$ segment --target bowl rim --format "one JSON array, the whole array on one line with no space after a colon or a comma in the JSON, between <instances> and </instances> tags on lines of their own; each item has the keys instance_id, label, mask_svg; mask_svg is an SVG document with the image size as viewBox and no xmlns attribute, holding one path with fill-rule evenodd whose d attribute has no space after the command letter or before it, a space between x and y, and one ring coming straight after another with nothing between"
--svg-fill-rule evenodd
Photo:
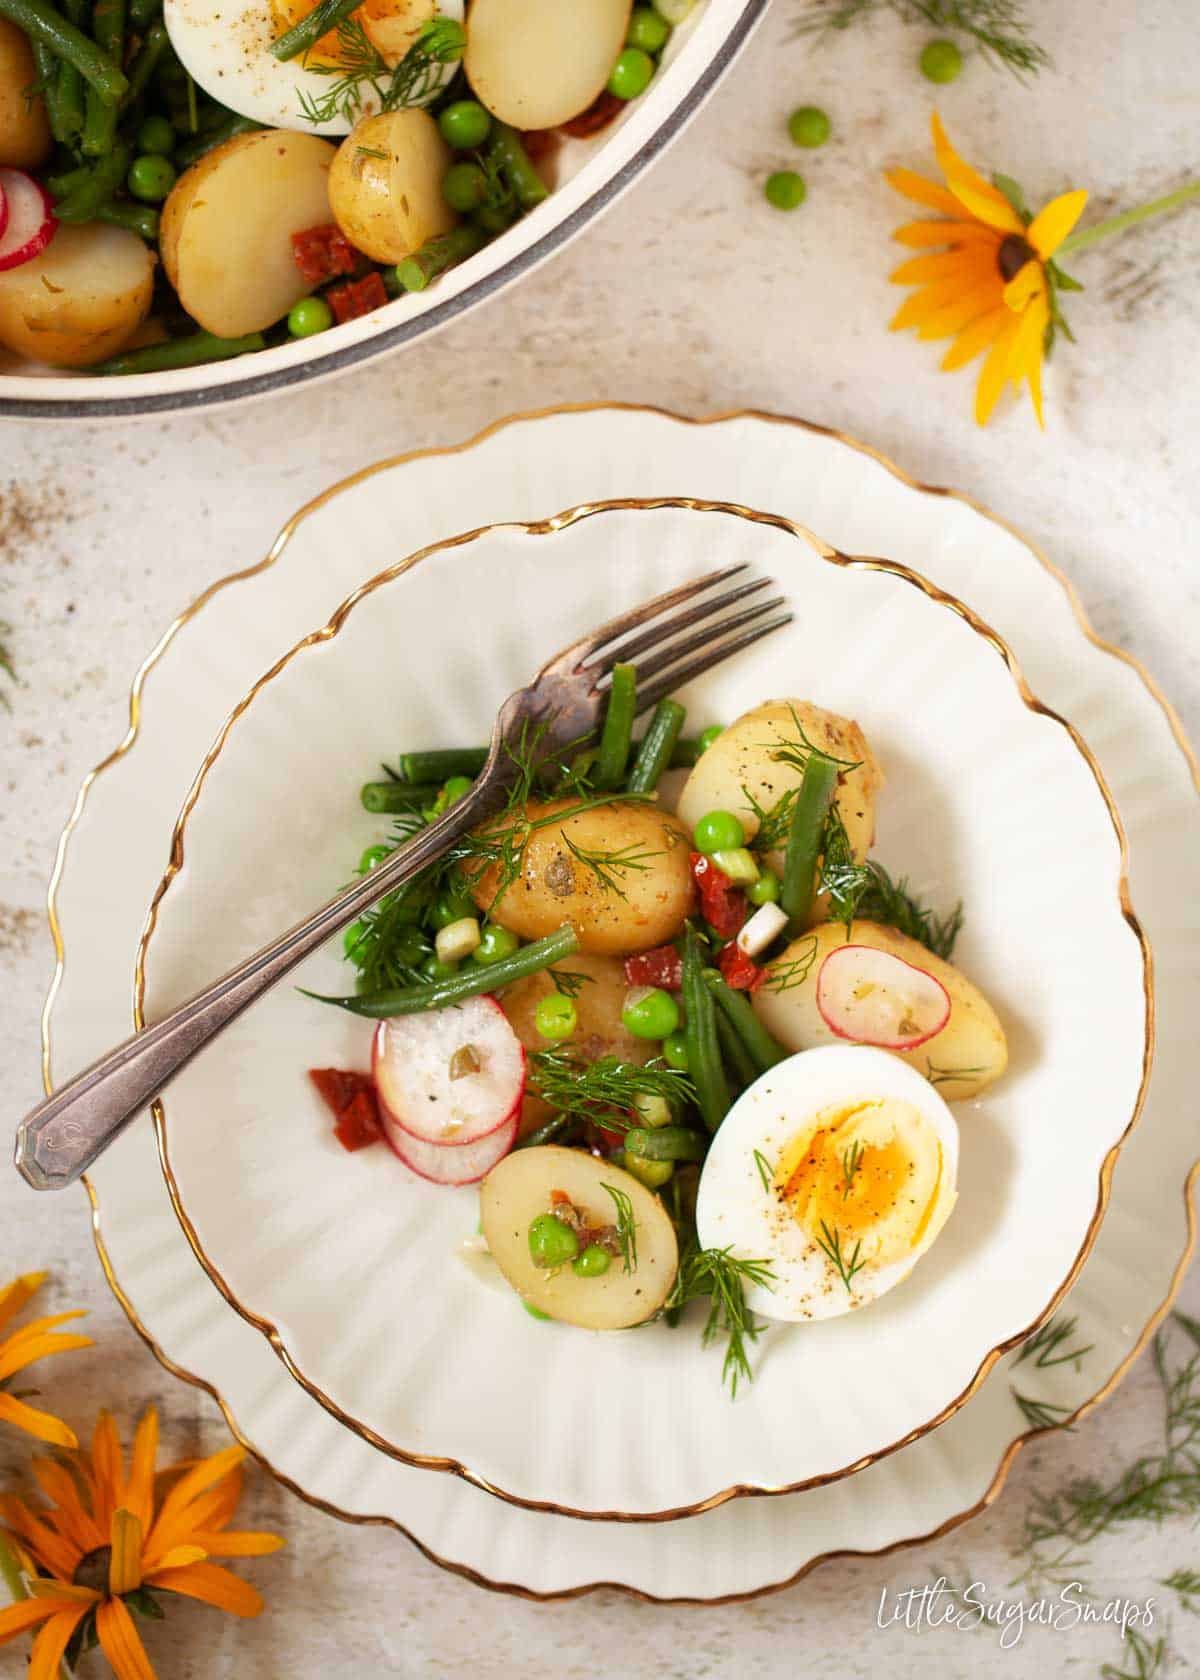
<instances>
[{"instance_id":1,"label":"bowl rim","mask_svg":"<svg viewBox=\"0 0 1200 1680\"><path fill-rule=\"evenodd\" d=\"M1141 1074L1131 1115L1101 1160L1095 1206L1074 1259L1043 1308L1026 1325L986 1351L968 1383L930 1419L889 1444L836 1469L785 1484L735 1483L695 1501L658 1511L586 1510L505 1490L456 1458L405 1450L344 1409L300 1368L277 1325L242 1302L207 1252L185 1207L171 1161L165 1109L161 1098L151 1106L160 1166L175 1215L193 1254L227 1304L263 1336L294 1380L340 1423L377 1450L412 1467L452 1474L514 1506L582 1520L613 1522L666 1522L697 1515L740 1497L786 1495L833 1483L876 1463L933 1431L967 1403L999 1360L1050 1318L1073 1286L1096 1241L1108 1205L1112 1178L1120 1152L1143 1112L1154 1053L1155 995L1151 947L1130 900L1128 842L1118 806L1096 759L1075 725L1032 693L1018 659L1004 638L966 603L906 565L877 556L847 555L792 519L731 502L674 496L649 498L610 498L580 504L538 521L496 521L427 544L371 576L344 598L325 622L285 651L231 710L193 779L171 833L168 864L154 891L137 948L132 1005L137 1030L145 1028L146 963L162 901L184 865L187 822L234 727L260 693L304 651L335 638L359 603L428 558L487 539L497 533L548 537L598 514L669 509L732 516L788 534L805 543L820 560L848 570L874 571L895 576L959 617L1002 658L1025 709L1058 725L1084 761L1108 813L1118 848L1117 899L1119 912L1136 939L1141 963L1144 1004ZM341 482L306 506L311 513L346 485Z\"/></svg>"},{"instance_id":2,"label":"bowl rim","mask_svg":"<svg viewBox=\"0 0 1200 1680\"><path fill-rule=\"evenodd\" d=\"M598 185L579 204L486 273L421 312L403 316L394 326L352 337L345 343L322 352L320 336L304 342L310 353L262 373L223 377L220 369L232 369L243 360L252 363L269 351L210 365L216 380L188 389L119 392L129 386L161 380L162 375L135 375L123 381L99 380L83 371L78 379L0 374L0 419L87 420L140 417L198 410L268 396L275 392L329 378L435 332L532 272L611 206L677 137L723 78L767 10L770 0L741 0L738 14L725 26L716 49L650 133L612 174L602 174ZM8 395L7 387L67 386L64 396ZM84 383L113 390L113 396L97 394L70 396L69 391Z\"/></svg>"}]
</instances>

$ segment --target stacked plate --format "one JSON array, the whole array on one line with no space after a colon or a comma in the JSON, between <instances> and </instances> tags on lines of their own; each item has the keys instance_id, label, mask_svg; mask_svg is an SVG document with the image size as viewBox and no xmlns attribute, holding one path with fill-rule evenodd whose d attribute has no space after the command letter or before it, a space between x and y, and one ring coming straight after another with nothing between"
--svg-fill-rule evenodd
<instances>
[{"instance_id":1,"label":"stacked plate","mask_svg":"<svg viewBox=\"0 0 1200 1680\"><path fill-rule=\"evenodd\" d=\"M1112 1389L1167 1307L1191 1245L1182 1019L1195 1010L1200 930L1178 885L1198 869L1195 761L1147 679L1096 641L1046 561L966 500L919 488L857 446L796 423L745 414L697 425L650 411L596 408L515 419L458 449L387 462L330 491L294 519L269 554L186 610L138 674L130 736L81 790L50 893L61 967L46 1012L46 1077L77 1068L127 1028L131 964L138 1008L155 1015L324 897L377 826L348 799L360 769L398 749L482 739L499 700L559 645L648 594L726 561L747 561L781 581L797 613L794 626L682 692L698 724L728 718L772 694L797 693L859 718L892 777L881 811L881 856L935 900L967 901L963 965L999 1003L1012 1039L1013 1069L995 1093L961 1111L960 1210L914 1280L863 1314L767 1336L755 1384L730 1404L714 1354L677 1330L608 1338L534 1322L476 1283L452 1252L474 1221L472 1192L430 1191L374 1152L335 1161L306 1102L303 1067L362 1063L361 1025L281 989L178 1080L157 1125L139 1124L97 1167L89 1187L104 1270L138 1329L168 1368L217 1396L234 1431L288 1486L347 1520L389 1520L438 1562L491 1586L548 1597L613 1583L651 1597L712 1599L769 1590L837 1551L886 1549L964 1519L996 1494L1027 1425L1006 1378L1007 1352L1067 1298L1090 1352L1087 1383L1067 1365L1036 1371L1037 1400L1066 1414ZM323 953L299 978L319 991L337 987L337 956Z\"/></svg>"}]
</instances>

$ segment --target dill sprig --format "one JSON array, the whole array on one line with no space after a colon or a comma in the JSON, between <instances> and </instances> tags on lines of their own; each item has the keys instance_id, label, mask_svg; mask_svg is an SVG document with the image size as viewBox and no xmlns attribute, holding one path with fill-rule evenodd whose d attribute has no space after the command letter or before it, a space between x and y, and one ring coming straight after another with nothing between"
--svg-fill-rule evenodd
<instances>
[{"instance_id":1,"label":"dill sprig","mask_svg":"<svg viewBox=\"0 0 1200 1680\"><path fill-rule=\"evenodd\" d=\"M816 936L812 934L801 949L800 954L786 962L772 965L763 989L777 993L783 992L803 983L811 972L818 953L818 942Z\"/></svg>"},{"instance_id":2,"label":"dill sprig","mask_svg":"<svg viewBox=\"0 0 1200 1680\"><path fill-rule=\"evenodd\" d=\"M709 1315L701 1337L704 1347L723 1337L726 1342L721 1378L729 1384L731 1397L736 1397L739 1380L753 1380L746 1344L756 1340L762 1328L744 1300L746 1283L772 1289L776 1275L768 1261L736 1258L729 1249L702 1249L691 1239L681 1255L677 1275L666 1303L667 1314L676 1314L694 1299L709 1298Z\"/></svg>"},{"instance_id":3,"label":"dill sprig","mask_svg":"<svg viewBox=\"0 0 1200 1680\"><path fill-rule=\"evenodd\" d=\"M13 626L5 622L0 622L0 672L5 675L15 684L19 681L14 663L7 644L7 638ZM7 692L0 690L0 702L6 710L11 710L11 702Z\"/></svg>"},{"instance_id":4,"label":"dill sprig","mask_svg":"<svg viewBox=\"0 0 1200 1680\"><path fill-rule=\"evenodd\" d=\"M769 1192L773 1183L773 1174L770 1164L762 1153L756 1148L753 1152L753 1156L764 1190Z\"/></svg>"},{"instance_id":5,"label":"dill sprig","mask_svg":"<svg viewBox=\"0 0 1200 1680\"><path fill-rule=\"evenodd\" d=\"M942 1067L934 1063L927 1056L926 1061L926 1078L933 1087L963 1078L969 1078L984 1071L984 1065L966 1065L958 1067Z\"/></svg>"},{"instance_id":6,"label":"dill sprig","mask_svg":"<svg viewBox=\"0 0 1200 1680\"><path fill-rule=\"evenodd\" d=\"M532 1091L558 1112L612 1131L626 1131L640 1124L640 1120L629 1118L639 1096L660 1097L678 1108L695 1099L694 1087L687 1073L662 1065L648 1066L624 1062L613 1056L604 1056L589 1064L566 1049L533 1052L529 1057L529 1080Z\"/></svg>"},{"instance_id":7,"label":"dill sprig","mask_svg":"<svg viewBox=\"0 0 1200 1680\"><path fill-rule=\"evenodd\" d=\"M310 63L306 54L303 67L312 74L333 79L329 87L318 99L301 90L299 107L304 118L318 126L340 118L353 123L369 94L374 93L381 113L421 104L439 88L444 67L461 59L467 40L462 24L447 18L428 19L398 65L390 68L358 20L351 15L337 24L338 62L334 64Z\"/></svg>"},{"instance_id":8,"label":"dill sprig","mask_svg":"<svg viewBox=\"0 0 1200 1680\"><path fill-rule=\"evenodd\" d=\"M1079 1346L1066 1346L1076 1334L1078 1322L1075 1317L1060 1318L1057 1314L1026 1339L1013 1362L1014 1368L1032 1357L1037 1368L1047 1369L1062 1364L1072 1364L1076 1371L1080 1371L1082 1358L1093 1349L1094 1344Z\"/></svg>"},{"instance_id":9,"label":"dill sprig","mask_svg":"<svg viewBox=\"0 0 1200 1680\"><path fill-rule=\"evenodd\" d=\"M816 1239L817 1245L825 1254L838 1273L848 1294L852 1292L853 1278L866 1262L859 1259L861 1251L861 1239L856 1242L853 1253L848 1256L843 1252L840 1232L837 1226L830 1228L826 1221L821 1220L821 1233Z\"/></svg>"},{"instance_id":10,"label":"dill sprig","mask_svg":"<svg viewBox=\"0 0 1200 1680\"><path fill-rule=\"evenodd\" d=\"M1171 1576L1161 1580L1159 1584L1175 1592L1183 1608L1191 1612L1200 1614L1200 1571L1181 1569L1173 1572Z\"/></svg>"},{"instance_id":11,"label":"dill sprig","mask_svg":"<svg viewBox=\"0 0 1200 1680\"><path fill-rule=\"evenodd\" d=\"M637 1251L636 1224L632 1202L627 1192L619 1187L603 1182L602 1187L612 1199L616 1212L616 1238L623 1260L623 1269L626 1274L636 1271L638 1264Z\"/></svg>"},{"instance_id":12,"label":"dill sprig","mask_svg":"<svg viewBox=\"0 0 1200 1680\"><path fill-rule=\"evenodd\" d=\"M1065 1417L1071 1409L1069 1406L1051 1403L1021 1392L1014 1386L1009 1386L1013 1399L1026 1422L1031 1428L1042 1429L1061 1426Z\"/></svg>"},{"instance_id":13,"label":"dill sprig","mask_svg":"<svg viewBox=\"0 0 1200 1680\"><path fill-rule=\"evenodd\" d=\"M757 819L758 824L753 843L759 852L769 852L781 848L786 842L790 830L793 806L799 791L798 786L787 789L773 806L767 808L762 806L744 784L741 791L748 805Z\"/></svg>"},{"instance_id":14,"label":"dill sprig","mask_svg":"<svg viewBox=\"0 0 1200 1680\"><path fill-rule=\"evenodd\" d=\"M793 705L789 704L789 711L795 732L794 741L780 735L773 741L759 744L769 750L771 759L803 773L811 756L824 759L838 767L840 774L845 774L860 767L862 761L855 761L841 758L812 742L807 735Z\"/></svg>"},{"instance_id":15,"label":"dill sprig","mask_svg":"<svg viewBox=\"0 0 1200 1680\"><path fill-rule=\"evenodd\" d=\"M864 1148L861 1142L854 1140L842 1154L841 1159L843 1171L843 1200L847 1199L851 1192L854 1178L861 1166Z\"/></svg>"},{"instance_id":16,"label":"dill sprig","mask_svg":"<svg viewBox=\"0 0 1200 1680\"><path fill-rule=\"evenodd\" d=\"M870 866L856 861L840 812L835 802L830 805L826 815L820 847L821 863L818 892L828 894L830 919L844 923L848 934L871 881Z\"/></svg>"},{"instance_id":17,"label":"dill sprig","mask_svg":"<svg viewBox=\"0 0 1200 1680\"><path fill-rule=\"evenodd\" d=\"M595 977L578 971L558 970L552 968L546 971L556 990L560 995L572 1000L578 997L584 985L593 982Z\"/></svg>"},{"instance_id":18,"label":"dill sprig","mask_svg":"<svg viewBox=\"0 0 1200 1680\"><path fill-rule=\"evenodd\" d=\"M894 882L883 865L870 860L866 865L868 881L857 905L856 914L863 918L891 926L922 944L936 955L949 961L964 921L961 901L946 916L939 916L924 906L910 893L906 877Z\"/></svg>"},{"instance_id":19,"label":"dill sprig","mask_svg":"<svg viewBox=\"0 0 1200 1680\"><path fill-rule=\"evenodd\" d=\"M638 848L637 842L616 850L608 850L603 848L587 849L580 846L564 832L562 838L570 853L593 874L603 890L614 893L624 901L627 897L619 876L625 871L645 872L648 868L649 861L661 855L659 851Z\"/></svg>"},{"instance_id":20,"label":"dill sprig","mask_svg":"<svg viewBox=\"0 0 1200 1680\"><path fill-rule=\"evenodd\" d=\"M1102 1664L1100 1671L1101 1680L1155 1680L1166 1671L1170 1656L1166 1638L1161 1636L1153 1642L1134 1627L1130 1626L1124 1629L1124 1640L1127 1654L1123 1665L1119 1668L1109 1663Z\"/></svg>"},{"instance_id":21,"label":"dill sprig","mask_svg":"<svg viewBox=\"0 0 1200 1680\"><path fill-rule=\"evenodd\" d=\"M796 22L795 35L841 31L889 9L904 22L963 33L972 40L986 59L1007 68L1019 77L1033 74L1052 63L1048 54L1032 37L1032 27L1021 0L809 0Z\"/></svg>"}]
</instances>

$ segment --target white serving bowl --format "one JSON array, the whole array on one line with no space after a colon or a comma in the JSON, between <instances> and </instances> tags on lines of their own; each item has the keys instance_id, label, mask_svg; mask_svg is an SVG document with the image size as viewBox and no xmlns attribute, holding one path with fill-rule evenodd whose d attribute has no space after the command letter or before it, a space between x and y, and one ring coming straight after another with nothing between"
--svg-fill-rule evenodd
<instances>
[{"instance_id":1,"label":"white serving bowl","mask_svg":"<svg viewBox=\"0 0 1200 1680\"><path fill-rule=\"evenodd\" d=\"M228 404L336 374L428 335L534 270L604 212L681 132L725 74L765 12L768 0L699 0L691 16L674 31L651 87L593 141L567 141L560 154L558 187L543 204L469 260L443 276L424 292L395 299L379 310L318 335L229 361L170 372L117 378L92 376L16 363L0 348L0 417L92 419L168 412Z\"/></svg>"},{"instance_id":2,"label":"white serving bowl","mask_svg":"<svg viewBox=\"0 0 1200 1680\"><path fill-rule=\"evenodd\" d=\"M158 1129L168 1185L193 1248L231 1304L264 1332L301 1383L380 1450L429 1469L454 1471L510 1499L568 1513L645 1519L689 1514L746 1491L776 1492L828 1482L886 1454L951 1415L1002 1352L1058 1303L1096 1237L1117 1148L1138 1113L1150 1054L1149 958L1127 903L1120 824L1082 741L1030 695L1002 644L960 604L888 562L847 560L788 524L732 508L693 503L609 507L439 545L383 573L256 684L206 758L181 817L144 950L145 1016L151 1020L324 899L380 828L356 808L357 783L401 748L482 740L500 700L556 648L631 603L718 564L747 560L778 580L794 604L795 623L683 691L691 727L732 716L770 695L795 693L859 718L887 774L877 855L937 907L963 898L968 920L956 957L998 1006L1013 1057L1007 1077L980 1101L961 1105L960 1206L910 1281L852 1317L768 1332L756 1349L757 1380L732 1404L693 1321L604 1336L530 1320L513 1297L483 1288L455 1253L477 1222L476 1192L432 1188L380 1149L344 1156L304 1076L308 1066L367 1066L371 1026L281 987L231 1028L173 1084ZM298 971L297 983L323 993L344 990L348 971L331 949ZM353 523L330 528L330 541L355 546Z\"/></svg>"}]
</instances>

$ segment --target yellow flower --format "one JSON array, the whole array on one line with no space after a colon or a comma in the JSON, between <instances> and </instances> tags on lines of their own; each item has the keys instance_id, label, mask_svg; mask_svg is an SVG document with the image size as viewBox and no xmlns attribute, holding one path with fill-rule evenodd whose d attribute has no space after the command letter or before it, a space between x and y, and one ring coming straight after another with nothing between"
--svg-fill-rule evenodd
<instances>
[{"instance_id":1,"label":"yellow flower","mask_svg":"<svg viewBox=\"0 0 1200 1680\"><path fill-rule=\"evenodd\" d=\"M975 414L980 426L987 423L1006 384L1027 384L1039 423L1043 426L1041 371L1053 310L1052 280L1046 267L1074 228L1088 199L1085 191L1063 193L1027 222L1003 193L957 156L936 113L931 122L936 154L946 182L945 188L901 167L887 172L888 182L904 196L939 213L939 218L913 221L895 230L895 240L924 253L905 262L890 277L897 284L918 286L891 321L892 331L914 326L922 339L954 338L941 366L950 372L987 353L977 384Z\"/></svg>"},{"instance_id":2,"label":"yellow flower","mask_svg":"<svg viewBox=\"0 0 1200 1680\"><path fill-rule=\"evenodd\" d=\"M72 1312L36 1320L5 1337L5 1328L37 1292L47 1275L39 1271L21 1276L0 1292L0 1422L8 1422L46 1442L73 1449L77 1444L74 1433L56 1417L28 1405L14 1395L4 1391L9 1380L35 1361L47 1356L93 1345L90 1337L77 1334L53 1334L58 1326L84 1315L80 1312Z\"/></svg>"},{"instance_id":3,"label":"yellow flower","mask_svg":"<svg viewBox=\"0 0 1200 1680\"><path fill-rule=\"evenodd\" d=\"M126 1601L143 1608L150 1588L186 1595L243 1617L256 1617L264 1607L260 1595L240 1577L208 1560L213 1557L255 1556L273 1552L285 1543L271 1534L228 1530L241 1496L243 1448L233 1446L199 1463L180 1465L166 1478L155 1475L159 1421L151 1408L138 1425L127 1475L113 1418L104 1412L97 1423L90 1451L70 1454L66 1461L35 1459L33 1472L50 1505L32 1506L14 1495L0 1496L0 1518L29 1571L39 1571L28 1583L31 1597L0 1611L0 1645L37 1627L27 1680L54 1680L67 1647L89 1620L118 1680L154 1680L154 1674Z\"/></svg>"}]
</instances>

